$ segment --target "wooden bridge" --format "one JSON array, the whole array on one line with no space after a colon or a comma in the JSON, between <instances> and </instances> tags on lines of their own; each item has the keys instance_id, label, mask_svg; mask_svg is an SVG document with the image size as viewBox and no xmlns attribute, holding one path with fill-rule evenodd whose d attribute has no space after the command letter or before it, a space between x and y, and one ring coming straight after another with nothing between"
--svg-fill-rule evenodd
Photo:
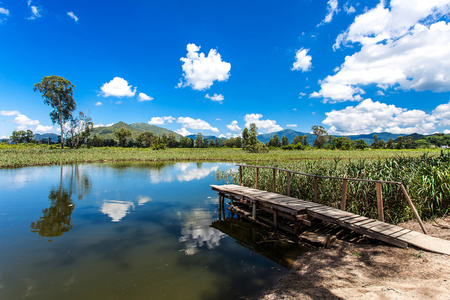
<instances>
[{"instance_id":1,"label":"wooden bridge","mask_svg":"<svg viewBox=\"0 0 450 300\"><path fill-rule=\"evenodd\" d=\"M229 210L261 225L274 227L297 235L300 226L304 225L309 226L312 220L316 219L335 224L367 236L399 247L406 248L410 245L433 252L450 255L450 241L440 239L426 235L426 231L418 214L402 183L385 181L319 176L270 167L239 165L240 185L212 185L212 189L219 193L219 210L225 211L224 197L230 199ZM290 197L290 174L297 174L314 177L315 200L317 197L317 178L329 178L343 181L343 193L341 205L342 210L320 204ZM421 233L390 224L384 222L381 188L382 183L399 185L404 193L407 200L425 233ZM347 182L352 181L376 182L378 209L378 220L372 219L345 211L346 192ZM264 191L257 189L258 183L258 171L261 168L273 169L273 192ZM277 170L287 172L287 195L277 194L275 188L275 178ZM255 188L251 188L242 186L242 167L256 168Z\"/></svg>"}]
</instances>

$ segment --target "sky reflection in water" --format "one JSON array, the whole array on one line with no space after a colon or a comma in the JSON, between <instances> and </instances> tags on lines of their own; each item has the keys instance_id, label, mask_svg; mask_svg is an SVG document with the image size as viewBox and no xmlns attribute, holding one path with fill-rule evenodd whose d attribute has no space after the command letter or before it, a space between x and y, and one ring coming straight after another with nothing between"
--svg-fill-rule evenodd
<instances>
[{"instance_id":1,"label":"sky reflection in water","mask_svg":"<svg viewBox=\"0 0 450 300\"><path fill-rule=\"evenodd\" d=\"M234 168L234 164L214 163L129 163L73 165L0 170L0 188L2 195L0 202L0 225L2 229L0 248L0 299L26 298L31 299L78 299L82 298L99 299L178 299L230 299L242 296L251 297L286 270L276 263L252 251L247 240L245 248L236 240L211 225L218 220L217 211L217 194L210 189L216 171Z\"/></svg>"}]
</instances>

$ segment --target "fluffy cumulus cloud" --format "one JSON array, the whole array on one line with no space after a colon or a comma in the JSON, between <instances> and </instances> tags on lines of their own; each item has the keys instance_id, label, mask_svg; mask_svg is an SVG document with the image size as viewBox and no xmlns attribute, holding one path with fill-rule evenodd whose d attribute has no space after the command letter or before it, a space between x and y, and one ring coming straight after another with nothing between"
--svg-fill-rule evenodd
<instances>
[{"instance_id":1,"label":"fluffy cumulus cloud","mask_svg":"<svg viewBox=\"0 0 450 300\"><path fill-rule=\"evenodd\" d=\"M253 114L249 114L245 115L244 119L246 123L245 126L249 128L251 123L253 123L257 126L260 133L269 133L279 131L284 129L281 126L277 125L275 120L269 120L271 119L263 120L260 119L264 116L261 114L257 114L251 113Z\"/></svg>"},{"instance_id":2,"label":"fluffy cumulus cloud","mask_svg":"<svg viewBox=\"0 0 450 300\"><path fill-rule=\"evenodd\" d=\"M152 117L150 121L148 121L148 124L153 125L163 125L167 123L174 123L172 122L176 119L174 117L170 116L165 116L163 117Z\"/></svg>"},{"instance_id":3,"label":"fluffy cumulus cloud","mask_svg":"<svg viewBox=\"0 0 450 300\"><path fill-rule=\"evenodd\" d=\"M182 61L183 77L180 81L178 87L185 87L189 86L196 90L203 90L208 89L212 86L214 81L227 81L230 75L231 64L222 60L221 56L215 49L211 49L206 57L204 53L199 53L201 47L194 44L187 44L187 56L180 59Z\"/></svg>"},{"instance_id":4,"label":"fluffy cumulus cloud","mask_svg":"<svg viewBox=\"0 0 450 300\"><path fill-rule=\"evenodd\" d=\"M180 117L177 119L177 123L179 123L183 124L183 128L188 128L198 130L209 130L213 132L218 133L219 131L216 127L212 127L209 123L203 120L199 119L194 119L190 117Z\"/></svg>"},{"instance_id":5,"label":"fluffy cumulus cloud","mask_svg":"<svg viewBox=\"0 0 450 300\"><path fill-rule=\"evenodd\" d=\"M338 5L338 1L336 0L329 0L327 3L327 14L324 19L318 26L331 22L334 16L335 15L339 12Z\"/></svg>"},{"instance_id":6,"label":"fluffy cumulus cloud","mask_svg":"<svg viewBox=\"0 0 450 300\"><path fill-rule=\"evenodd\" d=\"M114 96L117 97L132 97L135 95L136 91L136 87L133 88L130 84L129 86L128 83L125 79L118 77L116 77L106 84L105 82L101 88L103 98L104 97Z\"/></svg>"},{"instance_id":7,"label":"fluffy cumulus cloud","mask_svg":"<svg viewBox=\"0 0 450 300\"><path fill-rule=\"evenodd\" d=\"M336 110L326 113L326 119L321 123L330 126L329 134L366 134L374 132L388 132L398 134L409 134L413 133L430 134L434 132L437 126L446 126L450 124L450 103L439 105L430 115L421 110L410 110L367 99L355 106L349 106L341 110Z\"/></svg>"},{"instance_id":8,"label":"fluffy cumulus cloud","mask_svg":"<svg viewBox=\"0 0 450 300\"><path fill-rule=\"evenodd\" d=\"M388 2L381 1L376 7L356 17L352 25L343 33L337 37L334 48L337 49L344 45L356 44L361 46L359 51L345 58L345 62L336 69L336 74L328 76L320 82L321 86L320 91L310 94L311 97L322 97L326 101L336 102L353 100L360 101L364 92L362 87L374 84L386 87L407 90L443 92L450 91L450 28L450 24L437 20L450 12L450 0L423 1L419 0L399 0Z\"/></svg>"},{"instance_id":9,"label":"fluffy cumulus cloud","mask_svg":"<svg viewBox=\"0 0 450 300\"><path fill-rule=\"evenodd\" d=\"M436 108L432 113L438 123L439 126L450 126L450 100L449 103L445 104L442 104L436 107Z\"/></svg>"},{"instance_id":10,"label":"fluffy cumulus cloud","mask_svg":"<svg viewBox=\"0 0 450 300\"><path fill-rule=\"evenodd\" d=\"M344 5L344 11L348 14L352 14L356 12L356 9L348 2L347 1Z\"/></svg>"},{"instance_id":11,"label":"fluffy cumulus cloud","mask_svg":"<svg viewBox=\"0 0 450 300\"><path fill-rule=\"evenodd\" d=\"M293 64L291 70L300 70L303 72L309 71L311 67L312 63L311 64L312 57L306 53L310 50L301 48L296 53L296 60Z\"/></svg>"},{"instance_id":12,"label":"fluffy cumulus cloud","mask_svg":"<svg viewBox=\"0 0 450 300\"><path fill-rule=\"evenodd\" d=\"M78 18L73 12L69 12L66 14L76 22L78 22L79 19Z\"/></svg>"},{"instance_id":13,"label":"fluffy cumulus cloud","mask_svg":"<svg viewBox=\"0 0 450 300\"><path fill-rule=\"evenodd\" d=\"M208 94L205 95L205 98L209 99L213 101L221 103L224 99L224 96L221 94L216 94L216 93L212 96L211 96Z\"/></svg>"},{"instance_id":14,"label":"fluffy cumulus cloud","mask_svg":"<svg viewBox=\"0 0 450 300\"><path fill-rule=\"evenodd\" d=\"M450 130L447 130L447 129L442 132L445 134L450 134Z\"/></svg>"},{"instance_id":15,"label":"fluffy cumulus cloud","mask_svg":"<svg viewBox=\"0 0 450 300\"><path fill-rule=\"evenodd\" d=\"M99 101L95 103L95 106L102 106L102 102Z\"/></svg>"},{"instance_id":16,"label":"fluffy cumulus cloud","mask_svg":"<svg viewBox=\"0 0 450 300\"><path fill-rule=\"evenodd\" d=\"M0 116L14 117L14 119L7 120L14 123L18 125L14 128L17 130L31 130L35 133L48 133L55 132L54 128L51 126L45 126L40 124L39 120L33 120L22 114L18 111L0 111Z\"/></svg>"},{"instance_id":17,"label":"fluffy cumulus cloud","mask_svg":"<svg viewBox=\"0 0 450 300\"><path fill-rule=\"evenodd\" d=\"M154 99L155 98L153 98L149 96L144 93L140 92L142 93L139 93L138 97L138 101L142 102L146 101L150 101Z\"/></svg>"},{"instance_id":18,"label":"fluffy cumulus cloud","mask_svg":"<svg viewBox=\"0 0 450 300\"><path fill-rule=\"evenodd\" d=\"M94 124L93 126L94 128L103 127L107 127L111 126L115 124L114 122L104 125L105 124Z\"/></svg>"},{"instance_id":19,"label":"fluffy cumulus cloud","mask_svg":"<svg viewBox=\"0 0 450 300\"><path fill-rule=\"evenodd\" d=\"M241 129L238 125L238 121L236 120L232 121L231 124L227 125L226 125L229 130L235 132L237 132L241 130Z\"/></svg>"},{"instance_id":20,"label":"fluffy cumulus cloud","mask_svg":"<svg viewBox=\"0 0 450 300\"><path fill-rule=\"evenodd\" d=\"M193 133L188 131L187 129L183 127L183 128L176 130L175 132L183 136L185 136L192 135Z\"/></svg>"}]
</instances>

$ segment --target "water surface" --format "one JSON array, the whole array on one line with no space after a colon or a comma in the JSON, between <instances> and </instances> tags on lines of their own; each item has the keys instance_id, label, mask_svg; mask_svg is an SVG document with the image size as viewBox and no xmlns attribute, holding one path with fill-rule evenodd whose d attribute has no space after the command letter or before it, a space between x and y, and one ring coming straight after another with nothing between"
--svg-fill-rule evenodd
<instances>
[{"instance_id":1,"label":"water surface","mask_svg":"<svg viewBox=\"0 0 450 300\"><path fill-rule=\"evenodd\" d=\"M270 287L278 277L286 272L289 262L302 251L285 245L264 243L264 231L231 217L219 220L217 211L218 197L208 185L219 182L214 180L216 171L235 168L233 164L219 163L115 163L105 164L71 165L0 170L0 239L0 299L233 299L241 297L254 297L264 289Z\"/></svg>"}]
</instances>

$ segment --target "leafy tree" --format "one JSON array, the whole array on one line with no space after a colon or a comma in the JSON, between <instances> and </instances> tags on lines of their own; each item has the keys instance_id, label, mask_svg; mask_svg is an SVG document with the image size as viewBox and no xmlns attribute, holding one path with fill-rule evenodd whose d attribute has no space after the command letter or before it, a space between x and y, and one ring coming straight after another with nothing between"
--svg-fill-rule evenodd
<instances>
[{"instance_id":1,"label":"leafy tree","mask_svg":"<svg viewBox=\"0 0 450 300\"><path fill-rule=\"evenodd\" d=\"M74 118L71 115L68 125L68 136L67 134L69 144L71 148L78 148L81 144L85 143L85 140L89 137L91 130L92 132L93 124L92 119L86 114L80 111L78 116Z\"/></svg>"},{"instance_id":2,"label":"leafy tree","mask_svg":"<svg viewBox=\"0 0 450 300\"><path fill-rule=\"evenodd\" d=\"M195 148L202 148L203 146L203 137L202 133L199 132L196 137L195 144Z\"/></svg>"},{"instance_id":3,"label":"leafy tree","mask_svg":"<svg viewBox=\"0 0 450 300\"><path fill-rule=\"evenodd\" d=\"M360 150L364 150L364 149L368 148L368 146L366 142L364 140L360 139L358 140L357 140L353 143L355 148Z\"/></svg>"},{"instance_id":4,"label":"leafy tree","mask_svg":"<svg viewBox=\"0 0 450 300\"><path fill-rule=\"evenodd\" d=\"M386 148L389 149L393 149L394 147L394 141L391 137L386 144Z\"/></svg>"},{"instance_id":5,"label":"leafy tree","mask_svg":"<svg viewBox=\"0 0 450 300\"><path fill-rule=\"evenodd\" d=\"M90 142L91 145L95 147L102 147L104 144L104 139L96 135L94 135L94 136Z\"/></svg>"},{"instance_id":6,"label":"leafy tree","mask_svg":"<svg viewBox=\"0 0 450 300\"><path fill-rule=\"evenodd\" d=\"M267 145L274 147L279 147L281 146L281 142L278 136L278 135L275 134L269 141L269 144Z\"/></svg>"},{"instance_id":7,"label":"leafy tree","mask_svg":"<svg viewBox=\"0 0 450 300\"><path fill-rule=\"evenodd\" d=\"M247 127L246 126L243 130L242 135L242 147L245 148L248 143L249 137L249 132Z\"/></svg>"},{"instance_id":8,"label":"leafy tree","mask_svg":"<svg viewBox=\"0 0 450 300\"><path fill-rule=\"evenodd\" d=\"M35 84L33 88L35 92L39 91L42 95L45 104L50 105L53 109L50 115L53 124L57 123L60 125L61 133L61 147L63 147L64 124L71 119L72 113L76 108L76 104L73 98L73 89L75 86L69 81L59 76L47 76L42 79L40 83Z\"/></svg>"},{"instance_id":9,"label":"leafy tree","mask_svg":"<svg viewBox=\"0 0 450 300\"><path fill-rule=\"evenodd\" d=\"M304 145L303 144L304 137L300 135L298 135L294 137L292 144L295 145L300 144Z\"/></svg>"},{"instance_id":10,"label":"leafy tree","mask_svg":"<svg viewBox=\"0 0 450 300\"><path fill-rule=\"evenodd\" d=\"M193 148L194 146L194 141L192 139L182 136L180 138L180 147L183 148Z\"/></svg>"},{"instance_id":11,"label":"leafy tree","mask_svg":"<svg viewBox=\"0 0 450 300\"><path fill-rule=\"evenodd\" d=\"M126 143L126 139L132 135L131 131L128 131L130 130L124 128L120 128L120 129L116 131L113 133L119 141L119 146L124 147L125 147Z\"/></svg>"},{"instance_id":12,"label":"leafy tree","mask_svg":"<svg viewBox=\"0 0 450 300\"><path fill-rule=\"evenodd\" d=\"M314 142L314 146L322 149L328 140L328 134L326 130L325 130L323 126L314 125L311 129L312 129L313 133L316 137L316 138Z\"/></svg>"},{"instance_id":13,"label":"leafy tree","mask_svg":"<svg viewBox=\"0 0 450 300\"><path fill-rule=\"evenodd\" d=\"M257 128L255 124L251 122L250 127L250 133L247 144L244 149L249 152L253 153L268 152L268 150L265 145L257 140Z\"/></svg>"},{"instance_id":14,"label":"leafy tree","mask_svg":"<svg viewBox=\"0 0 450 300\"><path fill-rule=\"evenodd\" d=\"M376 134L372 137L374 138L374 142L371 144L371 148L374 149L379 149L379 139L377 135Z\"/></svg>"},{"instance_id":15,"label":"leafy tree","mask_svg":"<svg viewBox=\"0 0 450 300\"><path fill-rule=\"evenodd\" d=\"M412 149L414 148L413 141L412 137L411 136L405 139L405 148L408 149Z\"/></svg>"},{"instance_id":16,"label":"leafy tree","mask_svg":"<svg viewBox=\"0 0 450 300\"><path fill-rule=\"evenodd\" d=\"M396 146L395 144L396 149L404 149L404 143L402 135L401 137L400 135L397 139L397 141Z\"/></svg>"},{"instance_id":17,"label":"leafy tree","mask_svg":"<svg viewBox=\"0 0 450 300\"><path fill-rule=\"evenodd\" d=\"M203 148L207 148L209 144L209 140L205 137L204 139L203 137L203 145L202 146Z\"/></svg>"},{"instance_id":18,"label":"leafy tree","mask_svg":"<svg viewBox=\"0 0 450 300\"><path fill-rule=\"evenodd\" d=\"M145 132L138 133L140 134L135 138L135 145L138 147L147 147L147 148L152 146L156 139L155 135L152 133L154 132L146 131Z\"/></svg>"},{"instance_id":19,"label":"leafy tree","mask_svg":"<svg viewBox=\"0 0 450 300\"><path fill-rule=\"evenodd\" d=\"M350 150L352 146L352 142L349 137L334 137L331 142L332 148L332 149L349 150Z\"/></svg>"},{"instance_id":20,"label":"leafy tree","mask_svg":"<svg viewBox=\"0 0 450 300\"><path fill-rule=\"evenodd\" d=\"M308 140L309 136L310 135L306 134L303 136L303 145L305 146L309 146Z\"/></svg>"},{"instance_id":21,"label":"leafy tree","mask_svg":"<svg viewBox=\"0 0 450 300\"><path fill-rule=\"evenodd\" d=\"M178 147L179 143L176 138L175 134L172 132L171 131L168 135L167 141L167 145L168 147L173 148Z\"/></svg>"},{"instance_id":22,"label":"leafy tree","mask_svg":"<svg viewBox=\"0 0 450 300\"><path fill-rule=\"evenodd\" d=\"M282 145L285 146L289 144L289 140L288 137L284 136L282 138Z\"/></svg>"}]
</instances>

